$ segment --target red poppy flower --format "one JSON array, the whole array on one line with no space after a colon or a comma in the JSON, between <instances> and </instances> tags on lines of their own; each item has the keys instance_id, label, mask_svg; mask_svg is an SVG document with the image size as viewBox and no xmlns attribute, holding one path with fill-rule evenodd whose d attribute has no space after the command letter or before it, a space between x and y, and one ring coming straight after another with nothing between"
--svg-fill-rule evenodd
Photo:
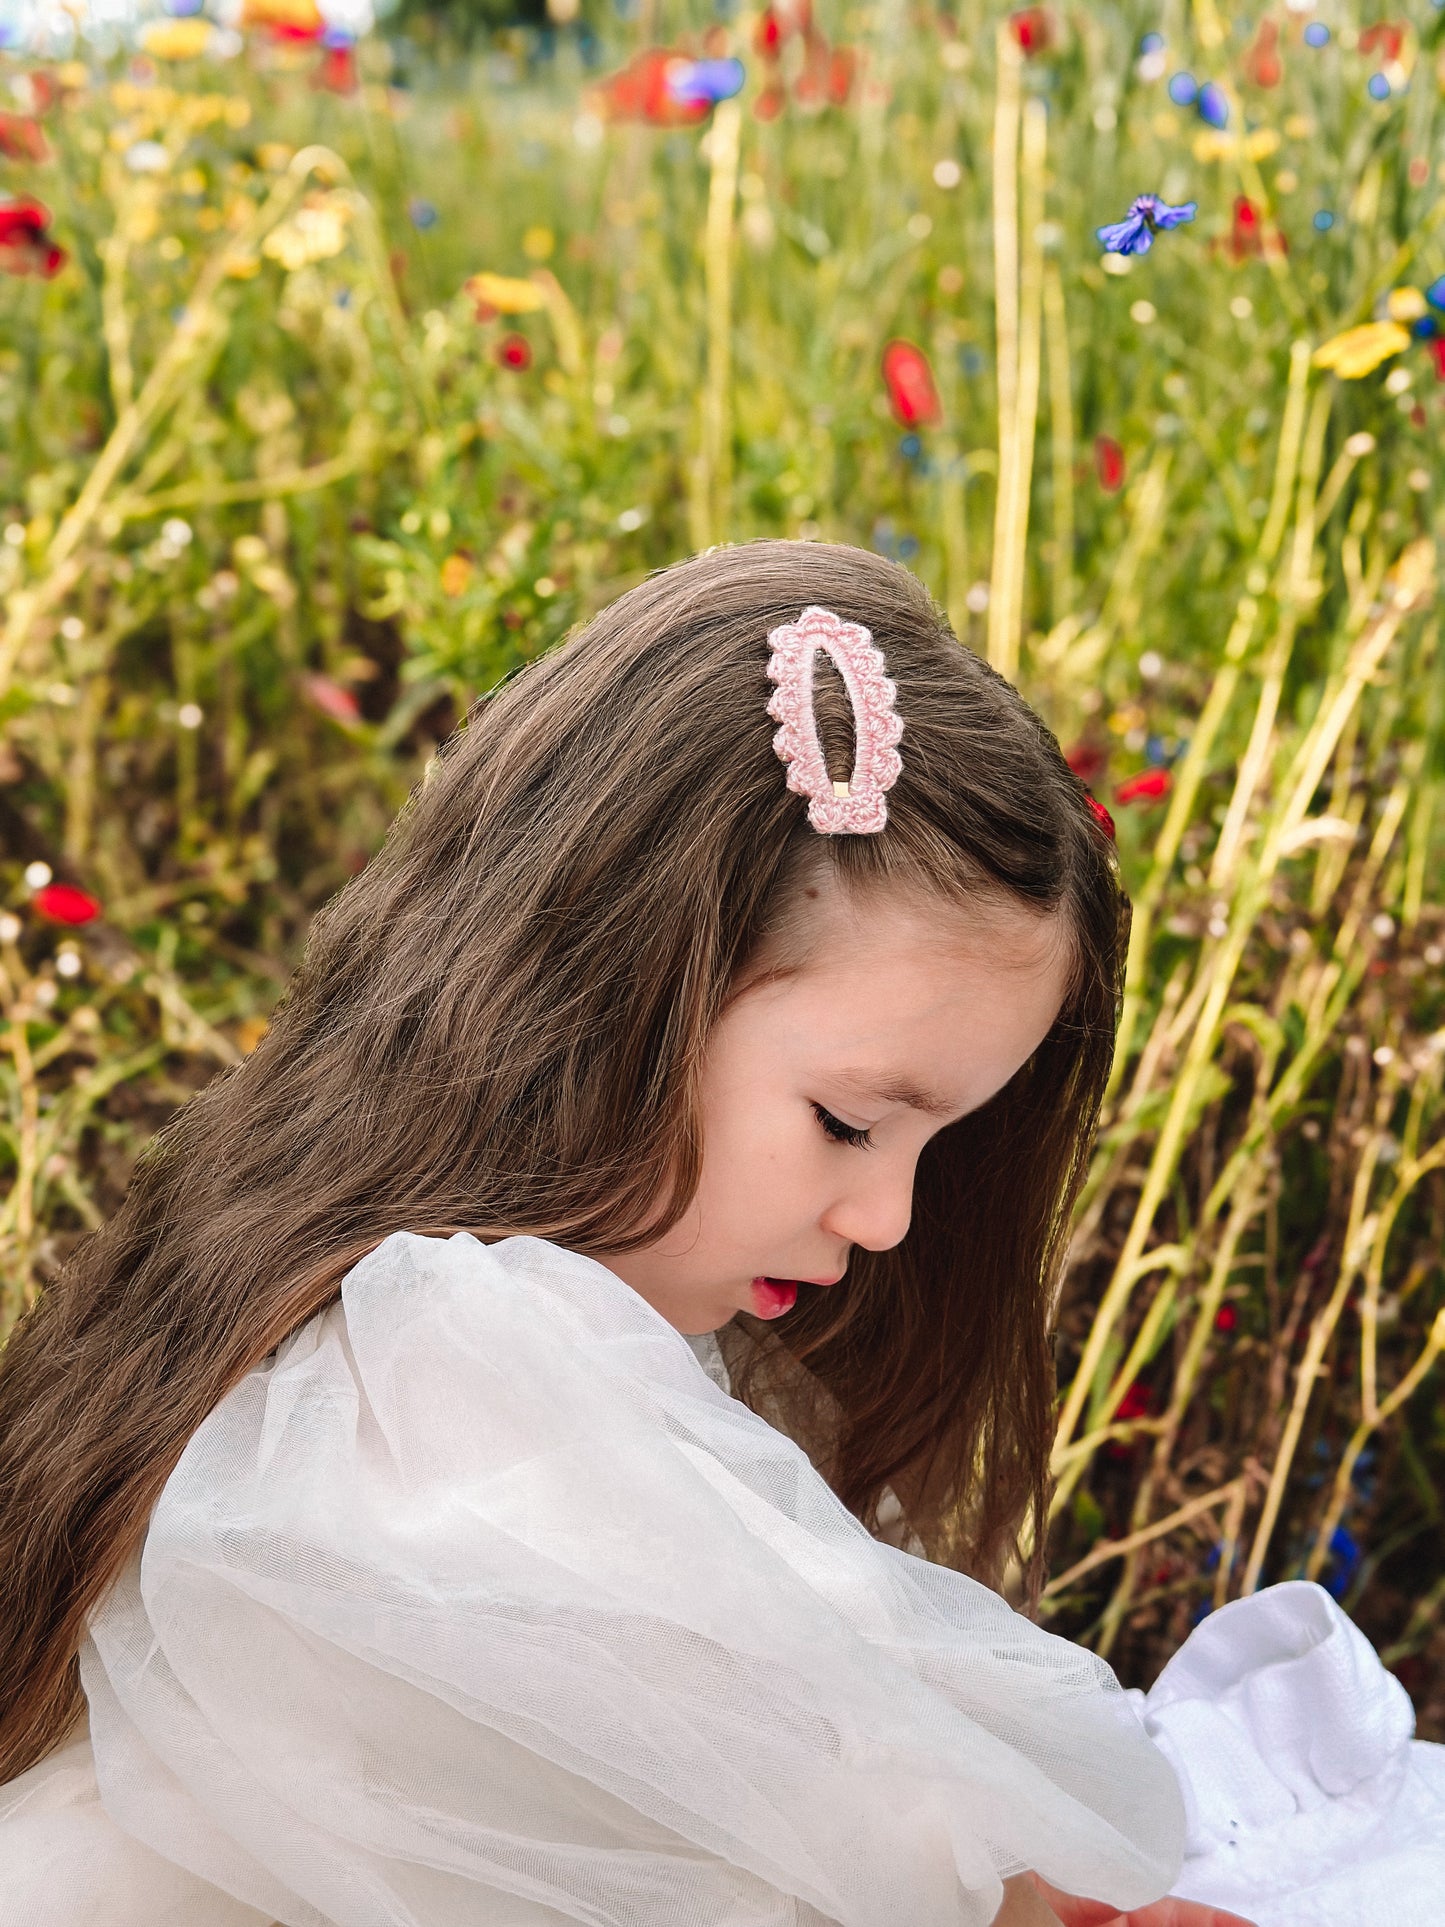
<instances>
[{"instance_id":1,"label":"red poppy flower","mask_svg":"<svg viewBox=\"0 0 1445 1927\"><path fill-rule=\"evenodd\" d=\"M1238 1322L1237 1308L1231 1303L1226 1302L1219 1306L1214 1319L1215 1329L1226 1334L1236 1330Z\"/></svg>"},{"instance_id":2,"label":"red poppy flower","mask_svg":"<svg viewBox=\"0 0 1445 1927\"><path fill-rule=\"evenodd\" d=\"M1245 60L1247 76L1257 85L1270 88L1278 85L1282 77L1282 64L1278 52L1279 31L1277 22L1267 16L1261 23L1257 37Z\"/></svg>"},{"instance_id":3,"label":"red poppy flower","mask_svg":"<svg viewBox=\"0 0 1445 1927\"><path fill-rule=\"evenodd\" d=\"M49 149L42 129L37 121L24 115L0 113L0 155L15 161L42 162L49 158Z\"/></svg>"},{"instance_id":4,"label":"red poppy flower","mask_svg":"<svg viewBox=\"0 0 1445 1927\"><path fill-rule=\"evenodd\" d=\"M753 110L755 118L766 122L777 118L786 104L786 97L782 87L771 85L761 90L754 100Z\"/></svg>"},{"instance_id":5,"label":"red poppy flower","mask_svg":"<svg viewBox=\"0 0 1445 1927\"><path fill-rule=\"evenodd\" d=\"M845 46L834 48L829 57L827 88L830 103L839 106L846 104L853 90L858 73L859 57L855 48Z\"/></svg>"},{"instance_id":6,"label":"red poppy flower","mask_svg":"<svg viewBox=\"0 0 1445 1927\"><path fill-rule=\"evenodd\" d=\"M302 689L309 702L320 712L343 724L351 724L360 720L361 712L355 695L331 678L321 674L305 674L301 679Z\"/></svg>"},{"instance_id":7,"label":"red poppy flower","mask_svg":"<svg viewBox=\"0 0 1445 1927\"><path fill-rule=\"evenodd\" d=\"M11 79L10 90L23 113L39 118L45 117L61 96L62 86L57 77L42 69L33 69L28 72L17 74Z\"/></svg>"},{"instance_id":8,"label":"red poppy flower","mask_svg":"<svg viewBox=\"0 0 1445 1927\"><path fill-rule=\"evenodd\" d=\"M1234 200L1230 248L1235 259L1260 252L1261 244L1259 212L1247 196L1239 195Z\"/></svg>"},{"instance_id":9,"label":"red poppy flower","mask_svg":"<svg viewBox=\"0 0 1445 1927\"><path fill-rule=\"evenodd\" d=\"M0 204L0 271L15 274L38 273L48 278L54 275L68 258L67 252L51 241L48 233L50 218L48 210L40 203L27 197Z\"/></svg>"},{"instance_id":10,"label":"red poppy flower","mask_svg":"<svg viewBox=\"0 0 1445 1927\"><path fill-rule=\"evenodd\" d=\"M533 358L530 345L525 337L516 333L510 333L501 340L496 349L496 356L502 366L515 370L525 370L530 366Z\"/></svg>"},{"instance_id":11,"label":"red poppy flower","mask_svg":"<svg viewBox=\"0 0 1445 1927\"><path fill-rule=\"evenodd\" d=\"M1159 800L1169 793L1172 783L1170 772L1164 768L1152 768L1142 772L1120 784L1115 791L1116 801L1121 804Z\"/></svg>"},{"instance_id":12,"label":"red poppy flower","mask_svg":"<svg viewBox=\"0 0 1445 1927\"><path fill-rule=\"evenodd\" d=\"M1141 1381L1135 1380L1125 1391L1114 1414L1115 1420L1126 1421L1142 1417L1148 1414L1151 1404L1151 1395L1148 1387Z\"/></svg>"},{"instance_id":13,"label":"red poppy flower","mask_svg":"<svg viewBox=\"0 0 1445 1927\"><path fill-rule=\"evenodd\" d=\"M1096 472L1101 486L1106 492L1115 492L1123 485L1126 468L1124 450L1112 437L1101 435L1095 438L1094 451Z\"/></svg>"},{"instance_id":14,"label":"red poppy flower","mask_svg":"<svg viewBox=\"0 0 1445 1927\"><path fill-rule=\"evenodd\" d=\"M650 49L638 55L625 67L599 85L598 96L607 115L614 120L643 120L651 124L668 126L694 124L706 118L714 104L709 99L687 94L681 97L667 84L675 63L692 64L688 56L666 49Z\"/></svg>"},{"instance_id":15,"label":"red poppy flower","mask_svg":"<svg viewBox=\"0 0 1445 1927\"><path fill-rule=\"evenodd\" d=\"M78 887L61 882L53 882L40 888L32 899L35 909L44 917L52 921L72 925L85 924L100 916L102 907L98 901Z\"/></svg>"},{"instance_id":16,"label":"red poppy flower","mask_svg":"<svg viewBox=\"0 0 1445 1927\"><path fill-rule=\"evenodd\" d=\"M1089 808L1112 842L1117 840L1116 826L1110 812L1091 794L1087 794L1086 799Z\"/></svg>"},{"instance_id":17,"label":"red poppy flower","mask_svg":"<svg viewBox=\"0 0 1445 1927\"><path fill-rule=\"evenodd\" d=\"M1281 230L1264 222L1260 211L1247 196L1239 195L1234 200L1231 230L1227 245L1232 258L1237 261L1252 256L1284 255L1288 250L1288 241Z\"/></svg>"},{"instance_id":18,"label":"red poppy flower","mask_svg":"<svg viewBox=\"0 0 1445 1927\"><path fill-rule=\"evenodd\" d=\"M1081 741L1065 752L1065 759L1070 769L1085 783L1091 782L1101 775L1107 763L1109 753L1106 747L1085 741Z\"/></svg>"},{"instance_id":19,"label":"red poppy flower","mask_svg":"<svg viewBox=\"0 0 1445 1927\"><path fill-rule=\"evenodd\" d=\"M1429 346L1438 379L1445 380L1445 336L1439 336L1430 341Z\"/></svg>"},{"instance_id":20,"label":"red poppy flower","mask_svg":"<svg viewBox=\"0 0 1445 1927\"><path fill-rule=\"evenodd\" d=\"M1043 51L1053 45L1056 37L1056 23L1050 10L1041 6L1032 6L1011 14L1009 23L1014 36L1022 51L1030 56Z\"/></svg>"},{"instance_id":21,"label":"red poppy flower","mask_svg":"<svg viewBox=\"0 0 1445 1927\"><path fill-rule=\"evenodd\" d=\"M359 85L354 47L338 46L325 49L321 60L311 76L312 88L328 90L341 95L353 94Z\"/></svg>"},{"instance_id":22,"label":"red poppy flower","mask_svg":"<svg viewBox=\"0 0 1445 1927\"><path fill-rule=\"evenodd\" d=\"M765 58L776 58L787 33L783 23L773 8L767 7L760 17L754 35L754 47L759 56Z\"/></svg>"},{"instance_id":23,"label":"red poppy flower","mask_svg":"<svg viewBox=\"0 0 1445 1927\"><path fill-rule=\"evenodd\" d=\"M845 103L852 88L856 66L856 56L851 49L830 49L828 42L820 33L811 33L806 37L804 63L792 86L793 97L798 104L816 110L828 104L841 105Z\"/></svg>"},{"instance_id":24,"label":"red poppy flower","mask_svg":"<svg viewBox=\"0 0 1445 1927\"><path fill-rule=\"evenodd\" d=\"M1357 44L1359 53L1366 54L1379 50L1383 65L1398 61L1403 43L1406 29L1403 23L1380 21L1360 31Z\"/></svg>"},{"instance_id":25,"label":"red poppy flower","mask_svg":"<svg viewBox=\"0 0 1445 1927\"><path fill-rule=\"evenodd\" d=\"M934 424L942 419L942 411L928 360L921 350L907 340L895 339L886 344L882 358L882 371L894 415L902 425L910 428Z\"/></svg>"}]
</instances>

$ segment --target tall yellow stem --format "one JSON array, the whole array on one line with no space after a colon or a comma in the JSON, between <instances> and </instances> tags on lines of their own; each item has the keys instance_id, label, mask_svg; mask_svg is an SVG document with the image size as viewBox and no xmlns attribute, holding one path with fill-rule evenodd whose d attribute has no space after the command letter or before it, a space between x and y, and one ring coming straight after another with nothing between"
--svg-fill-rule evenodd
<instances>
[{"instance_id":1,"label":"tall yellow stem","mask_svg":"<svg viewBox=\"0 0 1445 1927\"><path fill-rule=\"evenodd\" d=\"M997 653L990 652L994 666L1011 680L1017 680L1021 650L1027 537L1040 384L1043 257L1038 235L1043 215L1043 173L1047 134L1047 111L1041 99L1029 99L1022 114L1022 172L1018 360L1013 429L1014 446L1009 465L1009 497L1000 506L1004 514L1002 566L1005 580L1006 618L1000 620Z\"/></svg>"},{"instance_id":2,"label":"tall yellow stem","mask_svg":"<svg viewBox=\"0 0 1445 1927\"><path fill-rule=\"evenodd\" d=\"M997 25L997 89L993 141L993 190L996 368L999 470L996 497L987 645L989 662L998 668L1008 654L1009 621L1008 506L1013 498L1012 466L1017 454L1016 434L1019 342L1018 155L1022 53L1005 19Z\"/></svg>"},{"instance_id":3,"label":"tall yellow stem","mask_svg":"<svg viewBox=\"0 0 1445 1927\"><path fill-rule=\"evenodd\" d=\"M1071 611L1074 588L1074 427L1071 391L1071 369L1062 276L1056 261L1044 263L1043 301L1049 385L1053 530L1051 621L1057 627Z\"/></svg>"},{"instance_id":4,"label":"tall yellow stem","mask_svg":"<svg viewBox=\"0 0 1445 1927\"><path fill-rule=\"evenodd\" d=\"M739 167L741 108L735 99L719 104L707 139L711 173L704 241L704 273L707 331L707 369L702 405L701 439L693 501L693 545L704 549L721 538L731 521L731 352L734 215Z\"/></svg>"}]
</instances>

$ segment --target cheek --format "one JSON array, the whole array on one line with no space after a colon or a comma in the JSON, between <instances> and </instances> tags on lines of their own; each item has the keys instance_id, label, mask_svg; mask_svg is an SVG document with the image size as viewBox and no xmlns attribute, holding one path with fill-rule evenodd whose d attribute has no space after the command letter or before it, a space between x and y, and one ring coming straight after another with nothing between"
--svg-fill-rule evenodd
<instances>
[{"instance_id":1,"label":"cheek","mask_svg":"<svg viewBox=\"0 0 1445 1927\"><path fill-rule=\"evenodd\" d=\"M705 1122L704 1171L709 1190L747 1195L750 1187L786 1179L792 1186L812 1181L817 1175L817 1149L812 1137L819 1129L807 1105L773 1098L757 1099L719 1106Z\"/></svg>"}]
</instances>

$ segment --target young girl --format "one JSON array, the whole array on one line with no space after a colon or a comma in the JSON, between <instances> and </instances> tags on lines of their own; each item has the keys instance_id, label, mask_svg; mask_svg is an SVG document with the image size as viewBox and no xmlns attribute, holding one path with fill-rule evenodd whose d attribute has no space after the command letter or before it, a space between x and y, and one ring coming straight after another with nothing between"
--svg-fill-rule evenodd
<instances>
[{"instance_id":1,"label":"young girl","mask_svg":"<svg viewBox=\"0 0 1445 1927\"><path fill-rule=\"evenodd\" d=\"M651 579L474 706L368 868L317 917L304 963L257 1051L194 1098L147 1149L124 1204L15 1332L0 1370L0 1918L5 1927L561 1927L955 1927L1114 1919L1187 1927L1235 1918L1165 1896L1200 1820L1185 1721L1156 1743L1102 1661L1033 1625L990 1588L1026 1542L1025 1588L1038 1588L1052 1387L1049 1326L1063 1245L1109 1067L1129 916L1109 839L1049 733L1006 682L961 646L905 570L847 547L764 542L703 555ZM1163 1714L1223 1693L1219 1664L1198 1691L1180 1680Z\"/></svg>"}]
</instances>

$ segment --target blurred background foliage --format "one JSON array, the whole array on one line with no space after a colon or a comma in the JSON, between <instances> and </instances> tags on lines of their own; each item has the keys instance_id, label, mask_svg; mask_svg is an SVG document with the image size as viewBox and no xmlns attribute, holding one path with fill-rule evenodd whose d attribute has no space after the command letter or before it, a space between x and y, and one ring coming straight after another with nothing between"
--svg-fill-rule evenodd
<instances>
[{"instance_id":1,"label":"blurred background foliage","mask_svg":"<svg viewBox=\"0 0 1445 1927\"><path fill-rule=\"evenodd\" d=\"M318 908L359 868L469 702L653 569L712 542L770 535L855 541L905 561L944 603L961 639L1017 679L1112 817L1137 916L1118 1064L1060 1305L1061 1404L1047 1617L1144 1685L1203 1613L1262 1582L1308 1573L1345 1602L1413 1692L1423 1736L1445 1738L1445 1430L1435 1358L1445 1343L1443 700L1434 568L1441 485L1445 17L1428 4L1381 22L1329 4L1221 15L1211 0L995 12L974 1L699 14L677 1L395 17L358 42L295 0L252 0L230 38L178 7L117 52L0 53L0 995L0 1274L8 1323L121 1199L140 1144L190 1093L254 1048ZM1096 234L1146 192L1196 212L1136 255L1104 254Z\"/></svg>"}]
</instances>

